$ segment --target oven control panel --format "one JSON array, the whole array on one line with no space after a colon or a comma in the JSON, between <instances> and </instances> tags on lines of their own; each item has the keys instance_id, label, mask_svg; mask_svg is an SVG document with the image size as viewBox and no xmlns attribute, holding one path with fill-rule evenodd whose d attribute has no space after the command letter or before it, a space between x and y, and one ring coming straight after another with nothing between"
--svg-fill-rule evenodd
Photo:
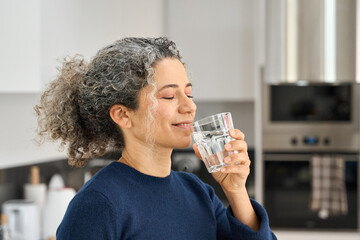
<instances>
[{"instance_id":1,"label":"oven control panel","mask_svg":"<svg viewBox=\"0 0 360 240\"><path fill-rule=\"evenodd\" d=\"M317 145L319 142L319 137L315 136L305 136L303 139L303 144L308 145Z\"/></svg>"},{"instance_id":2,"label":"oven control panel","mask_svg":"<svg viewBox=\"0 0 360 240\"><path fill-rule=\"evenodd\" d=\"M322 137L310 135L308 136L304 136L300 139L297 137L291 137L290 142L291 145L295 146L299 144L301 144L305 146L313 146L320 145L329 146L331 143L331 138L327 136L320 138Z\"/></svg>"},{"instance_id":3,"label":"oven control panel","mask_svg":"<svg viewBox=\"0 0 360 240\"><path fill-rule=\"evenodd\" d=\"M268 151L280 151L287 150L285 151L312 150L322 150L351 151L359 151L360 141L360 136L357 132L351 133L345 133L343 134L327 132L329 133L324 132L320 133L319 132L315 133L294 133L296 134L282 133L283 134L278 133L274 134L267 133L263 135L263 150Z\"/></svg>"}]
</instances>

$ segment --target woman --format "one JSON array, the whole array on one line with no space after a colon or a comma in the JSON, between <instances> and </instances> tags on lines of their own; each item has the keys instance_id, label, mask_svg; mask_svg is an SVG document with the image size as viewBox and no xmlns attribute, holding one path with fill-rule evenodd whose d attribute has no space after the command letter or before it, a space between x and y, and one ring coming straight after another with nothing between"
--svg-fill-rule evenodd
<instances>
[{"instance_id":1,"label":"woman","mask_svg":"<svg viewBox=\"0 0 360 240\"><path fill-rule=\"evenodd\" d=\"M164 38L125 38L100 50L92 60L90 64L86 64L80 56L65 61L59 76L44 93L36 109L39 119L39 136L47 136L54 140L59 139L68 147L69 163L74 166L83 166L88 158L104 154L107 149L122 149L122 157L101 170L88 182L84 185L71 202L57 233L58 239L192 239L276 239L269 227L268 220L265 210L253 200L249 199L245 186L246 179L249 173L249 160L243 132L234 129L230 134L235 140L228 144L226 151L239 151L227 159L230 165L213 175L224 191L231 206L225 209L212 188L192 174L171 171L171 155L173 148L184 148L191 144L191 124L195 115L196 108L191 95L192 86L188 79L181 56L174 43ZM196 146L194 146L195 153L199 156Z\"/></svg>"}]
</instances>

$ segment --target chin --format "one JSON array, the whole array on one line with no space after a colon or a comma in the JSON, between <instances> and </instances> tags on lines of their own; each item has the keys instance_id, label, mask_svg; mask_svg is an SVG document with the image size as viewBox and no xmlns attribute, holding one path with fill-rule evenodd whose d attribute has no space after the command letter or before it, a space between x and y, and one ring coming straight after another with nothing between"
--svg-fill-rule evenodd
<instances>
[{"instance_id":1,"label":"chin","mask_svg":"<svg viewBox=\"0 0 360 240\"><path fill-rule=\"evenodd\" d=\"M191 143L191 138L189 141L179 142L178 142L174 148L186 148L190 147Z\"/></svg>"}]
</instances>

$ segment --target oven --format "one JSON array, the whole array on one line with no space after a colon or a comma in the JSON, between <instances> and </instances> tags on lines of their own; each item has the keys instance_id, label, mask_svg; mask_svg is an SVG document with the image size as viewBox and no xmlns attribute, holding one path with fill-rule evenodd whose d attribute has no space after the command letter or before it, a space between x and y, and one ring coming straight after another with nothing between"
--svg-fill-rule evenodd
<instances>
[{"instance_id":1,"label":"oven","mask_svg":"<svg viewBox=\"0 0 360 240\"><path fill-rule=\"evenodd\" d=\"M359 212L358 199L358 153L337 153L344 157L345 163L345 184L347 204L347 213L333 216L321 216L319 211L313 211L311 208L312 196L311 165L310 160L315 152L303 152L299 153L295 152L290 153L278 152L280 153L270 152L265 152L264 156L265 162L265 174L264 178L265 182L264 188L265 206L268 212L272 228L291 229L355 230L358 229L358 216Z\"/></svg>"},{"instance_id":2,"label":"oven","mask_svg":"<svg viewBox=\"0 0 360 240\"><path fill-rule=\"evenodd\" d=\"M275 229L290 229L339 230L360 231L360 220L359 151L360 147L359 120L359 104L360 86L353 84L291 84L271 85L263 84L262 113L262 141L264 174L263 183L263 194L264 205L268 211L271 227ZM341 205L341 211L335 211Z\"/></svg>"}]
</instances>

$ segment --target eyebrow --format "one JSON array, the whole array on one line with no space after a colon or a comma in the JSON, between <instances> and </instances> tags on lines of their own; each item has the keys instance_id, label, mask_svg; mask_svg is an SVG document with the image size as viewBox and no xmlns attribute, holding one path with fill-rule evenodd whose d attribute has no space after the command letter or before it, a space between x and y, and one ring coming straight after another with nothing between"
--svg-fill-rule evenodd
<instances>
[{"instance_id":1,"label":"eyebrow","mask_svg":"<svg viewBox=\"0 0 360 240\"><path fill-rule=\"evenodd\" d=\"M158 91L160 91L167 88L177 88L180 86L177 84L169 84L167 85L166 85L160 88ZM193 84L189 83L185 86L185 88L189 87L192 87L192 85Z\"/></svg>"}]
</instances>

